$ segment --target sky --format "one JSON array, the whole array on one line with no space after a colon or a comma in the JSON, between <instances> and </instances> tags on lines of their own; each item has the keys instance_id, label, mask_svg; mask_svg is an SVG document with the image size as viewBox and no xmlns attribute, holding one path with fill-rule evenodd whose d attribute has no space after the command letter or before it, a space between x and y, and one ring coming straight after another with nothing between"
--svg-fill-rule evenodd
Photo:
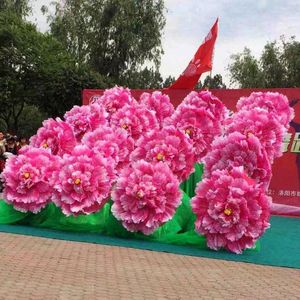
<instances>
[{"instance_id":1,"label":"sky","mask_svg":"<svg viewBox=\"0 0 300 300\"><path fill-rule=\"evenodd\" d=\"M166 12L166 24L163 35L162 42L164 53L162 57L160 71L164 78L170 75L178 77L186 67L218 16L219 18L219 33L216 43L212 75L219 73L223 76L225 83L229 85L230 78L227 69L231 55L241 52L245 46L251 49L252 53L258 57L262 51L265 44L269 41L278 40L282 34L288 37L295 35L298 40L300 39L300 0L208 0L204 1L198 0L165 0ZM31 0L33 7L33 14L30 18L31 21L35 22L41 31L46 31L48 27L45 16L39 11L42 5L49 5L52 0Z\"/></svg>"}]
</instances>

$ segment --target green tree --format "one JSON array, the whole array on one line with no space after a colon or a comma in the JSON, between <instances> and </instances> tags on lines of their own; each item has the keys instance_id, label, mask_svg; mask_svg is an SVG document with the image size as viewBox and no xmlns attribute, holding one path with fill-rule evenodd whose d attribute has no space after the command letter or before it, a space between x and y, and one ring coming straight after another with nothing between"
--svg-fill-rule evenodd
<instances>
[{"instance_id":1,"label":"green tree","mask_svg":"<svg viewBox=\"0 0 300 300\"><path fill-rule=\"evenodd\" d=\"M264 47L263 51L260 57L257 59L253 56L248 48L245 48L243 52L236 54L231 57L231 62L228 68L231 76L231 83L236 84L242 88L264 88L287 87L300 87L300 42L296 41L295 37L291 37L287 42L283 36L279 41L268 42Z\"/></svg>"},{"instance_id":2,"label":"green tree","mask_svg":"<svg viewBox=\"0 0 300 300\"><path fill-rule=\"evenodd\" d=\"M13 12L18 15L18 16L23 17L27 16L31 10L28 0L0 0L0 12L3 11L9 11Z\"/></svg>"},{"instance_id":3,"label":"green tree","mask_svg":"<svg viewBox=\"0 0 300 300\"><path fill-rule=\"evenodd\" d=\"M281 40L282 48L282 64L284 68L285 72L286 83L285 84L286 87L300 87L300 42L295 39L295 37L292 37L287 41L286 42L283 36Z\"/></svg>"},{"instance_id":4,"label":"green tree","mask_svg":"<svg viewBox=\"0 0 300 300\"><path fill-rule=\"evenodd\" d=\"M164 4L163 0L145 0L141 1L131 0L66 0L63 5L56 1L56 14L50 18L51 33L69 50L79 63L85 62L95 71L106 77L110 78L112 82L119 84L128 83L128 74L140 76L140 72L152 76L156 76L160 62L160 57L163 52L161 44L162 31L165 25L164 8ZM153 68L145 68L145 63Z\"/></svg>"},{"instance_id":5,"label":"green tree","mask_svg":"<svg viewBox=\"0 0 300 300\"><path fill-rule=\"evenodd\" d=\"M34 25L25 21L13 13L5 11L0 13L0 118L8 130L17 133L20 127L20 121L23 115L24 108L31 105L35 105L43 114L54 117L63 115L65 111L69 109L75 104L81 104L81 91L83 88L106 87L106 83L100 75L96 74L83 64L78 64L57 40L49 34L43 34L37 31Z\"/></svg>"},{"instance_id":6,"label":"green tree","mask_svg":"<svg viewBox=\"0 0 300 300\"><path fill-rule=\"evenodd\" d=\"M202 89L206 88L213 89L225 89L226 87L225 83L223 83L223 79L221 74L217 74L212 77L210 75L206 76L206 77L203 82L199 81L196 86L195 89Z\"/></svg>"},{"instance_id":7,"label":"green tree","mask_svg":"<svg viewBox=\"0 0 300 300\"><path fill-rule=\"evenodd\" d=\"M139 71L129 71L125 73L124 74L120 79L123 85L127 86L133 89L158 89L162 88L163 84L163 80L159 72L150 68L145 67L143 70Z\"/></svg>"},{"instance_id":8,"label":"green tree","mask_svg":"<svg viewBox=\"0 0 300 300\"><path fill-rule=\"evenodd\" d=\"M42 122L47 118L47 114L43 113L39 108L33 105L25 105L19 120L19 127L17 133L20 137L26 137L28 138L35 134L38 129L38 128L42 126Z\"/></svg>"},{"instance_id":9,"label":"green tree","mask_svg":"<svg viewBox=\"0 0 300 300\"><path fill-rule=\"evenodd\" d=\"M232 84L238 84L241 88L256 87L261 87L263 84L263 76L259 64L258 60L251 54L251 50L246 47L242 53L235 54L231 56L232 63L229 66L229 70Z\"/></svg>"},{"instance_id":10,"label":"green tree","mask_svg":"<svg viewBox=\"0 0 300 300\"><path fill-rule=\"evenodd\" d=\"M261 70L263 79L261 83L261 87L281 87L285 86L286 82L285 73L285 69L282 63L282 57L281 59L282 54L280 49L276 42L275 42L265 44L264 50L261 56L260 61Z\"/></svg>"},{"instance_id":11,"label":"green tree","mask_svg":"<svg viewBox=\"0 0 300 300\"><path fill-rule=\"evenodd\" d=\"M37 37L34 26L30 24L26 23L15 14L8 11L4 11L0 13L0 104L1 106L0 117L9 130L15 131L18 127L18 121L26 103L32 96L32 91L30 87L34 68L34 64L32 64L32 60L36 53L33 48L32 45Z\"/></svg>"},{"instance_id":12,"label":"green tree","mask_svg":"<svg viewBox=\"0 0 300 300\"><path fill-rule=\"evenodd\" d=\"M163 84L163 88L167 88L172 85L175 81L175 77L170 75L164 80Z\"/></svg>"}]
</instances>

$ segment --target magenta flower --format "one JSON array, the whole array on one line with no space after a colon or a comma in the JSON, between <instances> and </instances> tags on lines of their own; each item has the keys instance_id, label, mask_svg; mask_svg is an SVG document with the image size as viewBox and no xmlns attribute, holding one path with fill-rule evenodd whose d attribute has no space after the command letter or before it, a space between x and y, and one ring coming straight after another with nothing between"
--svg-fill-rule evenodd
<instances>
[{"instance_id":1,"label":"magenta flower","mask_svg":"<svg viewBox=\"0 0 300 300\"><path fill-rule=\"evenodd\" d=\"M115 86L114 88L108 89L105 90L103 95L96 102L105 108L109 115L110 116L115 113L126 105L136 105L137 103L136 101L131 94L130 90L127 88Z\"/></svg>"},{"instance_id":2,"label":"magenta flower","mask_svg":"<svg viewBox=\"0 0 300 300\"><path fill-rule=\"evenodd\" d=\"M121 128L117 128L114 130L109 127L102 127L97 129L92 132L86 134L82 139L83 144L87 145L91 149L101 154L105 158L113 160L113 164L119 169L129 162L129 154L133 151L134 147L134 140L128 136L126 130Z\"/></svg>"},{"instance_id":3,"label":"magenta flower","mask_svg":"<svg viewBox=\"0 0 300 300\"><path fill-rule=\"evenodd\" d=\"M59 158L53 155L48 151L44 149L39 149L28 146L21 149L19 155L10 157L7 161L2 175L5 183L4 194L4 198L6 202L13 205L15 209L24 212L29 212L38 213L41 209L45 207L50 200L53 191L51 179L54 171L56 171L59 167Z\"/></svg>"},{"instance_id":4,"label":"magenta flower","mask_svg":"<svg viewBox=\"0 0 300 300\"><path fill-rule=\"evenodd\" d=\"M31 137L30 141L30 145L34 147L41 148L49 149L53 155L57 155L61 156L66 153L70 153L76 145L76 140L72 129L70 125L57 118L56 120L52 119L49 119L43 122L43 127L39 128L35 136Z\"/></svg>"},{"instance_id":5,"label":"magenta flower","mask_svg":"<svg viewBox=\"0 0 300 300\"><path fill-rule=\"evenodd\" d=\"M131 155L131 161L137 161L143 159L149 162L157 162L161 161L167 164L172 171L178 178L181 181L185 181L194 170L194 166L195 160L192 145L184 133L172 126L168 126L161 130L154 130L147 133L137 141L136 148Z\"/></svg>"},{"instance_id":6,"label":"magenta flower","mask_svg":"<svg viewBox=\"0 0 300 300\"><path fill-rule=\"evenodd\" d=\"M188 94L182 102L177 108L176 110L180 112L181 108L187 105L205 109L210 117L213 119L218 120L221 124L227 115L227 110L223 103L209 91L199 91L201 92L192 91L192 92Z\"/></svg>"},{"instance_id":7,"label":"magenta flower","mask_svg":"<svg viewBox=\"0 0 300 300\"><path fill-rule=\"evenodd\" d=\"M234 167L238 167L243 166L247 174L250 178L255 179L257 183L263 183L264 187L267 188L269 184L272 175L271 172L271 166L265 151L257 137L253 135L246 136L238 132L234 132L224 137L219 137L213 142L211 150L204 159L205 168L204 177L210 177L213 171L228 169L229 171Z\"/></svg>"},{"instance_id":8,"label":"magenta flower","mask_svg":"<svg viewBox=\"0 0 300 300\"><path fill-rule=\"evenodd\" d=\"M108 124L106 119L108 115L102 106L98 104L90 104L92 105L80 106L75 106L69 111L64 115L66 121L73 129L76 137L78 141L81 141L82 136L86 133L94 130L100 126L104 126Z\"/></svg>"},{"instance_id":9,"label":"magenta flower","mask_svg":"<svg viewBox=\"0 0 300 300\"><path fill-rule=\"evenodd\" d=\"M261 109L256 108L251 110L242 110L232 116L231 122L228 126L227 130L228 134L236 131L242 133L247 136L251 135L255 135L259 140L266 152L271 163L272 163L274 158L282 156L282 143L286 130L286 129L278 120L273 114Z\"/></svg>"},{"instance_id":10,"label":"magenta flower","mask_svg":"<svg viewBox=\"0 0 300 300\"><path fill-rule=\"evenodd\" d=\"M239 99L236 106L238 110L250 110L254 108L260 108L265 110L273 114L278 119L281 124L287 128L289 128L289 122L293 119L294 115L294 111L289 105L288 98L280 93L266 92L265 93L261 92L254 92L248 97L243 97Z\"/></svg>"},{"instance_id":11,"label":"magenta flower","mask_svg":"<svg viewBox=\"0 0 300 300\"><path fill-rule=\"evenodd\" d=\"M59 207L60 207L65 215L70 215L89 214L97 211L105 204L109 197L112 183L115 178L115 171L109 161L100 155L95 153L86 146L78 145L70 155L65 155L63 158L61 168L57 173L55 177L57 181L54 185L55 193L54 191L53 202Z\"/></svg>"},{"instance_id":12,"label":"magenta flower","mask_svg":"<svg viewBox=\"0 0 300 300\"><path fill-rule=\"evenodd\" d=\"M140 161L123 169L112 194L113 205L112 206L112 212L115 217L122 222L123 226L128 230L132 232L140 231L147 235L151 234L153 231L173 217L181 199L181 194L179 188L179 182L167 165L161 162L157 163L149 163L144 161Z\"/></svg>"},{"instance_id":13,"label":"magenta flower","mask_svg":"<svg viewBox=\"0 0 300 300\"><path fill-rule=\"evenodd\" d=\"M143 93L140 98L140 102L148 108L156 113L156 116L161 127L163 127L163 124L164 120L172 115L174 111L174 107L170 101L170 99L168 95L163 94L159 91L156 91L151 94L149 93Z\"/></svg>"},{"instance_id":14,"label":"magenta flower","mask_svg":"<svg viewBox=\"0 0 300 300\"><path fill-rule=\"evenodd\" d=\"M211 148L211 145L216 136L220 135L222 131L221 122L210 114L212 113L204 107L198 107L190 105L181 105L180 109L176 111L173 115L168 121L168 123L173 125L177 128L184 132L191 142L193 144L195 156L196 161L200 162L201 160Z\"/></svg>"},{"instance_id":15,"label":"magenta flower","mask_svg":"<svg viewBox=\"0 0 300 300\"><path fill-rule=\"evenodd\" d=\"M199 183L196 191L196 195L191 201L192 208L197 217L195 224L195 228L198 233L206 236L208 247L212 249L217 250L224 248L235 253L240 254L245 249L253 247L256 240L258 240L269 226L270 210L271 199L264 192L260 185L256 184L254 180L250 179L243 170L243 166L238 168L232 168L231 171L225 170L213 172L212 176Z\"/></svg>"},{"instance_id":16,"label":"magenta flower","mask_svg":"<svg viewBox=\"0 0 300 300\"><path fill-rule=\"evenodd\" d=\"M134 106L126 105L112 116L110 122L112 128L121 128L125 129L132 138L136 140L141 136L150 130L159 128L159 124L154 112L149 110L143 105L136 105Z\"/></svg>"}]
</instances>

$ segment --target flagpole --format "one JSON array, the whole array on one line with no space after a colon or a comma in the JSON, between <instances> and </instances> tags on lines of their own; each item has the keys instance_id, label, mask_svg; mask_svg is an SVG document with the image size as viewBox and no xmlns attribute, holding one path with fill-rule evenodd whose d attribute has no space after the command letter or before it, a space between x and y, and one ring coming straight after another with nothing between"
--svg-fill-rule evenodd
<instances>
[{"instance_id":1,"label":"flagpole","mask_svg":"<svg viewBox=\"0 0 300 300\"><path fill-rule=\"evenodd\" d=\"M211 88L212 76L212 71L213 67L214 63L213 65L214 57L214 50L216 49L213 49L213 51L211 61L211 69L209 74L211 75L209 75L211 80L210 81L209 86L210 84L209 89ZM219 16L217 19L218 26L219 28Z\"/></svg>"}]
</instances>

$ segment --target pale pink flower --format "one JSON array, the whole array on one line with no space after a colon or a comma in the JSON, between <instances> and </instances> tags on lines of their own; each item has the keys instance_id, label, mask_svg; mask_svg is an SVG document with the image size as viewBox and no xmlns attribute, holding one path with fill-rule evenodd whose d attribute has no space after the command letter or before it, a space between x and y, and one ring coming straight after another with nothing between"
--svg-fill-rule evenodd
<instances>
[{"instance_id":1,"label":"pale pink flower","mask_svg":"<svg viewBox=\"0 0 300 300\"><path fill-rule=\"evenodd\" d=\"M113 163L115 164L117 169L119 169L129 162L129 154L133 151L134 147L134 141L127 133L126 129L119 128L113 129L109 127L102 127L97 129L92 132L86 134L82 139L82 143L86 145L91 149L99 153L104 157L108 159L113 159Z\"/></svg>"},{"instance_id":2,"label":"pale pink flower","mask_svg":"<svg viewBox=\"0 0 300 300\"><path fill-rule=\"evenodd\" d=\"M56 171L59 167L59 158L53 155L48 151L44 149L40 149L29 146L27 146L21 149L18 156L13 156L8 159L4 170L2 174L5 183L4 194L4 198L6 202L13 205L15 209L24 212L29 212L37 213L49 203L53 190L51 180L54 171Z\"/></svg>"},{"instance_id":3,"label":"pale pink flower","mask_svg":"<svg viewBox=\"0 0 300 300\"><path fill-rule=\"evenodd\" d=\"M264 187L267 188L269 184L272 175L271 170L271 166L265 151L257 137L253 135L246 136L238 132L234 132L224 137L219 137L213 142L211 151L206 156L204 159L205 168L204 177L210 177L215 170L231 169L235 167L243 166L247 174L250 178L254 179L259 183L263 183Z\"/></svg>"},{"instance_id":4,"label":"pale pink flower","mask_svg":"<svg viewBox=\"0 0 300 300\"><path fill-rule=\"evenodd\" d=\"M288 98L280 93L275 92L254 92L248 97L243 97L239 99L236 106L238 110L250 110L254 108L258 108L263 109L273 114L278 119L281 124L287 128L289 128L289 122L293 119L294 115L294 111L289 105Z\"/></svg>"},{"instance_id":5,"label":"pale pink flower","mask_svg":"<svg viewBox=\"0 0 300 300\"><path fill-rule=\"evenodd\" d=\"M185 181L194 170L194 166L195 160L192 145L184 133L172 126L168 126L161 130L154 130L147 133L137 141L136 148L131 155L131 160L136 161L143 159L149 162L157 162L161 161L167 164L172 171L178 178L181 181Z\"/></svg>"},{"instance_id":6,"label":"pale pink flower","mask_svg":"<svg viewBox=\"0 0 300 300\"><path fill-rule=\"evenodd\" d=\"M233 116L229 125L227 125L227 133L231 133L236 131L242 133L247 136L254 135L258 138L265 150L271 163L272 163L274 158L282 156L282 143L284 136L286 132L286 129L278 120L273 114L261 109L256 108L251 110L242 110L235 114Z\"/></svg>"},{"instance_id":7,"label":"pale pink flower","mask_svg":"<svg viewBox=\"0 0 300 300\"><path fill-rule=\"evenodd\" d=\"M115 113L126 105L136 105L137 101L135 100L131 94L130 89L122 87L115 86L114 88L108 89L105 90L103 95L96 102L105 108L109 115L110 116Z\"/></svg>"},{"instance_id":8,"label":"pale pink flower","mask_svg":"<svg viewBox=\"0 0 300 300\"><path fill-rule=\"evenodd\" d=\"M144 161L140 161L123 169L112 194L113 205L112 206L112 212L115 217L122 222L123 226L128 230L133 232L140 231L147 235L151 234L153 231L173 217L181 199L181 193L179 189L179 181L172 173L168 166L162 162L156 163L149 163Z\"/></svg>"},{"instance_id":9,"label":"pale pink flower","mask_svg":"<svg viewBox=\"0 0 300 300\"><path fill-rule=\"evenodd\" d=\"M191 105L181 105L180 109L175 112L172 116L167 122L173 125L177 128L184 132L191 142L193 144L196 161L200 162L201 160L211 148L211 145L214 139L222 133L222 129L220 120L214 117L209 110L204 107L198 107Z\"/></svg>"},{"instance_id":10,"label":"pale pink flower","mask_svg":"<svg viewBox=\"0 0 300 300\"><path fill-rule=\"evenodd\" d=\"M64 117L67 123L70 124L74 131L76 137L78 141L81 141L82 136L86 133L94 130L100 126L106 126L108 123L107 119L108 115L104 108L100 105L95 103L95 104L80 106L75 106L69 111L65 113Z\"/></svg>"},{"instance_id":11,"label":"pale pink flower","mask_svg":"<svg viewBox=\"0 0 300 300\"><path fill-rule=\"evenodd\" d=\"M247 176L242 167L238 168L232 168L231 171L225 170L213 172L211 177L205 179L197 185L196 195L191 201L192 208L197 217L195 224L195 228L198 233L206 236L208 247L212 249L217 250L224 248L232 252L239 254L245 249L253 247L255 243L262 235L269 226L270 210L271 199L264 192L261 186Z\"/></svg>"},{"instance_id":12,"label":"pale pink flower","mask_svg":"<svg viewBox=\"0 0 300 300\"><path fill-rule=\"evenodd\" d=\"M143 105L137 105L133 106L129 105L125 105L124 107L114 114L112 116L110 122L112 128L122 128L126 130L129 136L136 140L148 131L159 128L159 124L154 112L149 110Z\"/></svg>"},{"instance_id":13,"label":"pale pink flower","mask_svg":"<svg viewBox=\"0 0 300 300\"><path fill-rule=\"evenodd\" d=\"M163 126L163 124L164 120L172 115L174 111L174 107L170 101L170 99L168 95L163 94L159 91L156 91L151 94L149 93L143 93L140 98L140 103L144 105L148 108L156 113L156 116L161 127Z\"/></svg>"},{"instance_id":14,"label":"pale pink flower","mask_svg":"<svg viewBox=\"0 0 300 300\"><path fill-rule=\"evenodd\" d=\"M53 202L59 207L60 207L65 215L70 215L89 214L97 211L105 204L109 197L113 180L115 179L115 171L109 161L93 151L86 146L78 145L74 149L70 155L64 155L62 162L61 168L57 173L55 177L56 181L54 188Z\"/></svg>"},{"instance_id":15,"label":"pale pink flower","mask_svg":"<svg viewBox=\"0 0 300 300\"><path fill-rule=\"evenodd\" d=\"M35 136L31 137L30 141L30 145L34 147L40 148L44 148L50 150L53 155L59 155L61 156L66 153L70 153L76 145L76 140L72 129L70 125L63 121L58 118L55 119L49 119L43 122L43 127L39 128Z\"/></svg>"}]
</instances>

